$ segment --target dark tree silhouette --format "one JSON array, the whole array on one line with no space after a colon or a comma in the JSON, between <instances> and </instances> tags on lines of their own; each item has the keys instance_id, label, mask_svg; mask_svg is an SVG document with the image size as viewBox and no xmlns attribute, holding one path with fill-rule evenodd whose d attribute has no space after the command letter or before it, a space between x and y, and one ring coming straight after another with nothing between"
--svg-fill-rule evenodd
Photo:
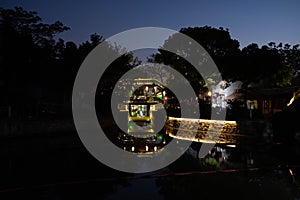
<instances>
[{"instance_id":1,"label":"dark tree silhouette","mask_svg":"<svg viewBox=\"0 0 300 200\"><path fill-rule=\"evenodd\" d=\"M237 40L232 39L228 31L221 28L218 29L207 26L204 27L182 28L180 32L189 36L199 43L210 55L216 64L220 71L222 76L227 80L232 80L235 78L234 69L237 68L240 54L239 43ZM191 65L184 59L169 52L163 50L159 50L159 53L153 56L151 59L152 62L164 63L164 64L172 66L180 72L189 80L196 91L200 89L204 86L204 82L203 77L195 71ZM174 35L165 42L164 46L173 45L171 44L178 46L178 44L173 44L176 40L176 35ZM184 50L187 56L194 54L188 50ZM215 76L212 73L211 77ZM199 62L202 60L199 58ZM208 79L212 80L213 78Z\"/></svg>"},{"instance_id":2,"label":"dark tree silhouette","mask_svg":"<svg viewBox=\"0 0 300 200\"><path fill-rule=\"evenodd\" d=\"M281 56L283 60L284 66L285 64L287 68L292 74L292 84L297 85L299 85L300 83L300 51L299 44L291 46L292 45L287 44L283 45L282 43L279 43L277 46L275 42L271 42L267 44L270 48L278 50L278 51Z\"/></svg>"},{"instance_id":3,"label":"dark tree silhouette","mask_svg":"<svg viewBox=\"0 0 300 200\"><path fill-rule=\"evenodd\" d=\"M74 42L70 41L66 42L62 39L55 40L55 36L60 33L70 29L58 21L52 24L45 24L37 14L37 12L27 11L20 7L16 7L13 9L0 9L0 33L1 43L0 47L1 51L0 68L0 87L3 88L5 100L0 104L5 104L12 107L16 114L20 117L22 111L26 115L28 115L27 110L31 110L30 115L36 115L40 104L56 104L63 105L63 110L70 111L71 107L71 98L73 85L76 75L81 64L88 54L98 45L104 41L103 37L95 33L91 35L89 40L77 46ZM121 49L107 44L107 50L120 56L107 71L100 85L100 89L104 91L112 87L120 75L139 63L129 52L122 56L120 55ZM110 87L102 87L104 83Z\"/></svg>"},{"instance_id":4,"label":"dark tree silhouette","mask_svg":"<svg viewBox=\"0 0 300 200\"><path fill-rule=\"evenodd\" d=\"M0 47L1 53L0 67L1 75L0 79L2 83L4 94L6 98L6 103L11 105L17 109L19 106L23 107L22 110L29 104L37 104L38 99L41 98L41 88L49 77L46 72L55 64L55 43L54 36L57 34L70 29L58 21L52 24L46 24L41 22L41 19L36 12L30 11L26 11L20 7L16 7L13 9L6 9L0 8L0 33L1 43Z\"/></svg>"},{"instance_id":5,"label":"dark tree silhouette","mask_svg":"<svg viewBox=\"0 0 300 200\"><path fill-rule=\"evenodd\" d=\"M291 84L292 76L291 72L292 72L288 66L284 64L284 57L279 53L277 49L273 48L270 48L266 45L259 48L257 44L250 44L242 50L242 57L241 68L237 71L237 75L238 73L240 79L244 82L245 87L252 83L260 83L259 86L262 87L286 86Z\"/></svg>"}]
</instances>

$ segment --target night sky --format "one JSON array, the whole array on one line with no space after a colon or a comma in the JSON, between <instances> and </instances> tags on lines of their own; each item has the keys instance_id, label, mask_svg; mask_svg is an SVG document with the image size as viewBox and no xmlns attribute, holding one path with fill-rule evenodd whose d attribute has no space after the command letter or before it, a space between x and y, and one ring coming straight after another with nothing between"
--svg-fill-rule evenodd
<instances>
[{"instance_id":1,"label":"night sky","mask_svg":"<svg viewBox=\"0 0 300 200\"><path fill-rule=\"evenodd\" d=\"M155 26L169 28L177 30L183 27L205 26L220 27L228 28L232 37L240 42L241 47L244 47L251 43L266 44L270 41L288 43L293 45L300 43L300 1L294 0L287 0L283 1L273 0L264 1L258 0L247 1L232 0L218 1L214 0L204 1L162 1L154 0L150 1L136 0L127 1L107 0L80 1L64 0L59 1L47 0L1 0L0 6L4 8L12 8L15 6L21 6L26 10L35 10L45 23L52 23L57 20L61 21L66 25L72 28L71 30L58 36L67 41L73 41L78 44L87 40L91 34L96 32L106 38L125 30L133 28L148 26Z\"/></svg>"}]
</instances>

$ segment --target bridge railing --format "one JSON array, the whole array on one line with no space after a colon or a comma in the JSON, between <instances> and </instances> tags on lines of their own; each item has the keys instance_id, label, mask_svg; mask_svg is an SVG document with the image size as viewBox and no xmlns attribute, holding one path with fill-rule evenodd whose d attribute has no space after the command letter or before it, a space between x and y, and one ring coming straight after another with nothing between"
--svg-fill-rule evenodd
<instances>
[{"instance_id":1,"label":"bridge railing","mask_svg":"<svg viewBox=\"0 0 300 200\"><path fill-rule=\"evenodd\" d=\"M214 120L196 119L180 118L168 117L166 124L166 132L169 136L180 139L196 141L196 142L215 143L237 143L240 136L238 128L236 121L228 121Z\"/></svg>"}]
</instances>

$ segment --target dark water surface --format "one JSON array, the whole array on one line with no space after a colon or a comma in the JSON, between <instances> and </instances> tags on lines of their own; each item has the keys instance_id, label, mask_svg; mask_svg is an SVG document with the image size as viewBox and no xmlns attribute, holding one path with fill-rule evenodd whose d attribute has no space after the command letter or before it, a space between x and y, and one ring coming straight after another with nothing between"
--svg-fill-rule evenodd
<instances>
[{"instance_id":1,"label":"dark water surface","mask_svg":"<svg viewBox=\"0 0 300 200\"><path fill-rule=\"evenodd\" d=\"M238 146L234 148L222 147L226 160L218 159L214 156L201 159L197 158L196 152L200 144L193 144L191 149L174 163L158 171L144 174L132 174L120 172L103 165L88 153L75 133L66 133L55 137L43 136L8 138L1 138L0 143L0 199L84 199L217 199L300 199L300 147L296 145L268 144L258 143L241 147Z\"/></svg>"}]
</instances>

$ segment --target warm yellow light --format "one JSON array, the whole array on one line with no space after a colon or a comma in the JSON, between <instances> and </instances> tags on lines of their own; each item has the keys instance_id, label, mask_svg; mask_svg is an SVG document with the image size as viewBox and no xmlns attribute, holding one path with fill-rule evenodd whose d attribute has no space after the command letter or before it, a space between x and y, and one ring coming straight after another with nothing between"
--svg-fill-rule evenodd
<instances>
[{"instance_id":1,"label":"warm yellow light","mask_svg":"<svg viewBox=\"0 0 300 200\"><path fill-rule=\"evenodd\" d=\"M193 122L203 122L218 123L223 123L236 124L236 121L222 120L214 120L202 119L186 118L180 118L172 117L168 117L168 120L184 121Z\"/></svg>"},{"instance_id":2,"label":"warm yellow light","mask_svg":"<svg viewBox=\"0 0 300 200\"><path fill-rule=\"evenodd\" d=\"M208 91L207 95L210 96L212 95L211 91Z\"/></svg>"},{"instance_id":3,"label":"warm yellow light","mask_svg":"<svg viewBox=\"0 0 300 200\"><path fill-rule=\"evenodd\" d=\"M287 105L288 106L290 106L293 102L295 98L296 97L292 97L290 101Z\"/></svg>"}]
</instances>

